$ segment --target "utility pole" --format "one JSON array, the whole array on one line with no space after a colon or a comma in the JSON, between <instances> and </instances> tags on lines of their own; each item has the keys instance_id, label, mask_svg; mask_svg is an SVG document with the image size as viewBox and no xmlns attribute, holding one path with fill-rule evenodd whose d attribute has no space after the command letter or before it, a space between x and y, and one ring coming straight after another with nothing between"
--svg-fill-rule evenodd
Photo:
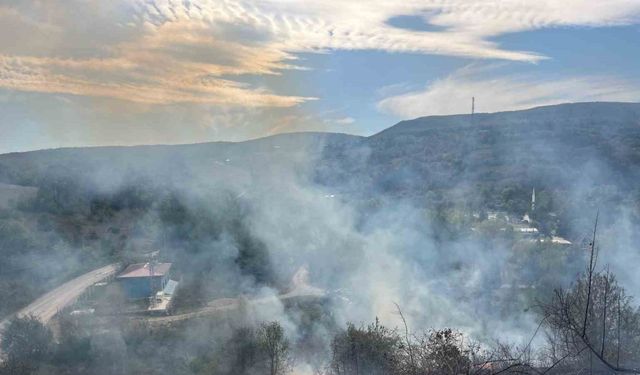
<instances>
[{"instance_id":1,"label":"utility pole","mask_svg":"<svg viewBox=\"0 0 640 375\"><path fill-rule=\"evenodd\" d=\"M156 261L155 257L153 253L151 253L148 265L149 267L149 272L150 276L149 280L150 284L151 294L150 304L153 306L155 303L155 293L156 289L155 280L155 265Z\"/></svg>"}]
</instances>

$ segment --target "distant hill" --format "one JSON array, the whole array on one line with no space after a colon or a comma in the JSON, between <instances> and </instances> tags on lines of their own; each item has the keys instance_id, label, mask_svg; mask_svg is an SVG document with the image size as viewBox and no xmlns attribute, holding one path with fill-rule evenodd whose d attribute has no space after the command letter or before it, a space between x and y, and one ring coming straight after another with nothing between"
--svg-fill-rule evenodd
<instances>
[{"instance_id":1,"label":"distant hill","mask_svg":"<svg viewBox=\"0 0 640 375\"><path fill-rule=\"evenodd\" d=\"M463 115L428 116L405 121L399 123L378 133L372 137L394 134L393 135L430 131L446 128L455 131L471 127L509 127L522 129L531 125L551 124L566 126L570 125L579 126L598 123L607 123L638 124L640 113L640 103L594 102L587 103L574 103L537 107L525 110L490 113L477 113L472 116L467 114Z\"/></svg>"},{"instance_id":2,"label":"distant hill","mask_svg":"<svg viewBox=\"0 0 640 375\"><path fill-rule=\"evenodd\" d=\"M528 110L485 114L425 117L402 122L367 139L367 143L371 150L371 157L368 161L368 173L375 184L395 191L412 190L420 187L448 188L492 182L498 185L519 184L546 186L573 184L587 179L595 183L613 183L633 189L640 174L640 103L576 103L535 108Z\"/></svg>"},{"instance_id":3,"label":"distant hill","mask_svg":"<svg viewBox=\"0 0 640 375\"><path fill-rule=\"evenodd\" d=\"M106 184L114 184L127 175L136 175L142 177L151 177L155 180L168 179L179 179L187 174L202 173L217 179L227 178L229 174L249 172L263 173L277 165L306 160L310 157L320 155L325 144L340 145L359 140L360 137L341 134L319 133L290 133L237 143L229 142L218 142L178 145L152 145L121 147L66 148L4 154L0 155L0 182L23 185L31 185L38 186L47 175L68 174L87 177L92 176Z\"/></svg>"},{"instance_id":4,"label":"distant hill","mask_svg":"<svg viewBox=\"0 0 640 375\"><path fill-rule=\"evenodd\" d=\"M187 177L207 176L208 181L232 181L243 186L250 185L252 180L267 177L281 168L295 167L311 171L315 182L355 199L368 199L379 195L401 197L421 202L433 193L454 192L495 208L525 210L531 188L563 194L570 190L591 189L608 186L625 195L640 195L637 183L640 179L640 103L578 103L540 107L527 110L486 114L423 117L402 122L368 138L342 134L304 133L285 134L239 143L222 142L169 146L106 147L48 150L0 155L0 181L7 183L40 186L47 176L62 172L73 175L97 177L98 185L116 184L127 175L138 175L161 181L182 181Z\"/></svg>"}]
</instances>

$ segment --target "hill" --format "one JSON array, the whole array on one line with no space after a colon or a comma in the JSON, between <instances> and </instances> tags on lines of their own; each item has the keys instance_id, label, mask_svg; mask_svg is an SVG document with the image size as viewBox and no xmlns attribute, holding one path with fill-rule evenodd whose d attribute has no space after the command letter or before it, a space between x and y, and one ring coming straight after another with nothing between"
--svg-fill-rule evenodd
<instances>
[{"instance_id":1,"label":"hill","mask_svg":"<svg viewBox=\"0 0 640 375\"><path fill-rule=\"evenodd\" d=\"M633 189L639 175L640 149L640 103L578 103L535 108L529 110L488 114L425 117L402 122L367 139L371 152L367 168L373 184L393 191L414 194L419 190L448 189L465 186L484 186L494 193L506 186L526 185L529 191L534 185L542 188L567 187L578 184L614 184L625 190Z\"/></svg>"},{"instance_id":2,"label":"hill","mask_svg":"<svg viewBox=\"0 0 640 375\"><path fill-rule=\"evenodd\" d=\"M224 182L244 186L252 185L253 180L266 178L283 169L299 169L312 173L314 182L355 199L367 199L382 195L423 201L428 192L467 195L479 204L498 209L526 211L529 193L535 186L540 191L579 191L611 186L626 196L637 193L636 181L640 178L640 103L576 103L535 108L527 110L473 115L431 116L401 122L371 137L359 137L342 134L302 133L284 134L240 143L220 142L188 145L84 148L48 150L0 155L0 182L41 187L50 176L66 175L89 182L97 192L110 190L129 178L153 180L163 184L171 181L179 183L188 178L206 179L206 183Z\"/></svg>"}]
</instances>

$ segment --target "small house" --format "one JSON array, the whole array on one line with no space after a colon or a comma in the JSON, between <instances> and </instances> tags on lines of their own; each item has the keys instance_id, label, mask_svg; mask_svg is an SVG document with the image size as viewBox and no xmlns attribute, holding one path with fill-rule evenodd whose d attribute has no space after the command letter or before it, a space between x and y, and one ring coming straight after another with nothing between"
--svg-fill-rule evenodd
<instances>
[{"instance_id":1,"label":"small house","mask_svg":"<svg viewBox=\"0 0 640 375\"><path fill-rule=\"evenodd\" d=\"M169 280L169 273L172 263L140 263L130 265L115 278L122 287L126 295L130 299L138 299L154 297L158 291L164 290Z\"/></svg>"}]
</instances>

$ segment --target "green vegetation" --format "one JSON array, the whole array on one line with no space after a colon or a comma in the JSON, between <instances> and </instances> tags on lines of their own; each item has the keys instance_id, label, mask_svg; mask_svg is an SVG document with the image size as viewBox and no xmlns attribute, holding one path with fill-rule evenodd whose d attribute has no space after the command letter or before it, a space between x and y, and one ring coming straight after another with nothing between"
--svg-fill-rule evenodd
<instances>
[{"instance_id":1,"label":"green vegetation","mask_svg":"<svg viewBox=\"0 0 640 375\"><path fill-rule=\"evenodd\" d=\"M51 332L34 317L16 318L12 319L3 331L1 346L2 352L6 354L8 361L16 363L38 363L49 358L53 342Z\"/></svg>"},{"instance_id":2,"label":"green vegetation","mask_svg":"<svg viewBox=\"0 0 640 375\"><path fill-rule=\"evenodd\" d=\"M250 327L242 327L234 330L230 337L218 350L198 358L189 365L195 374L247 375L251 374L282 375L289 373L291 369L291 362L289 344L282 327L278 322L262 323L258 329Z\"/></svg>"}]
</instances>

